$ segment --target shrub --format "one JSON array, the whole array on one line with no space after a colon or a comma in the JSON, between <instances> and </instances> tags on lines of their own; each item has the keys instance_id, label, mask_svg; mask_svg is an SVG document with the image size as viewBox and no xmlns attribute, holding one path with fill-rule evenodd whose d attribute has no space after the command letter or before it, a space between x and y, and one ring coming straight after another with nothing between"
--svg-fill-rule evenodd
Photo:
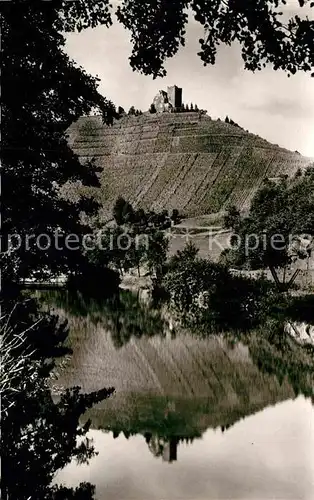
<instances>
[{"instance_id":1,"label":"shrub","mask_svg":"<svg viewBox=\"0 0 314 500\"><path fill-rule=\"evenodd\" d=\"M232 329L247 330L260 323L270 313L275 302L274 298L275 290L268 282L251 280L246 278L233 276L225 266L197 258L195 249L191 245L178 255L172 258L169 264L167 273L164 279L164 285L166 292L169 296L172 307L180 316L183 322L188 326L201 327L216 330Z\"/></svg>"},{"instance_id":2,"label":"shrub","mask_svg":"<svg viewBox=\"0 0 314 500\"><path fill-rule=\"evenodd\" d=\"M152 103L150 107L149 111L151 114L155 114L157 111L155 105Z\"/></svg>"}]
</instances>

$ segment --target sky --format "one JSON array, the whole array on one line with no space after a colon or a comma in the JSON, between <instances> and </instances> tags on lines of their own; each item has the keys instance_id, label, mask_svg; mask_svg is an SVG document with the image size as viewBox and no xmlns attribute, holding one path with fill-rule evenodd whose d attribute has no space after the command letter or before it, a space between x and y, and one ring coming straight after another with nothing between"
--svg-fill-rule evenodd
<instances>
[{"instance_id":1,"label":"sky","mask_svg":"<svg viewBox=\"0 0 314 500\"><path fill-rule=\"evenodd\" d=\"M175 84L183 88L183 102L197 104L199 108L206 109L210 117L223 119L227 115L244 128L274 143L291 150L296 150L306 156L314 157L314 80L309 73L299 73L289 78L286 73L273 70L270 66L259 72L253 73L244 69L239 47L235 44L230 47L223 45L219 47L215 66L204 66L197 53L199 49L198 41L203 35L202 27L191 17L187 31L187 42L185 47L180 49L177 55L166 63L167 77L155 79L132 71L128 60L132 50L129 33L116 21L111 28L101 27L86 30L80 33L68 34L66 38L66 50L70 57L91 74L100 78L99 90L104 96L113 101L116 106L122 106L127 111L132 105L143 111L148 110L150 105L158 91Z\"/></svg>"}]
</instances>

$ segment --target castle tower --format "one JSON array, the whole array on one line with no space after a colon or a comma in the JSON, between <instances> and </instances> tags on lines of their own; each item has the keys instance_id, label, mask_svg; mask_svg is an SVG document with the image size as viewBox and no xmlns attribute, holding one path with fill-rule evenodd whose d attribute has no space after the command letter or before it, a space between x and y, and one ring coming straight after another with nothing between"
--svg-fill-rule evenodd
<instances>
[{"instance_id":1,"label":"castle tower","mask_svg":"<svg viewBox=\"0 0 314 500\"><path fill-rule=\"evenodd\" d=\"M168 87L167 90L168 99L173 108L181 108L182 104L182 88L180 88L175 85L174 86Z\"/></svg>"},{"instance_id":2,"label":"castle tower","mask_svg":"<svg viewBox=\"0 0 314 500\"><path fill-rule=\"evenodd\" d=\"M174 438L170 438L169 442L166 443L162 454L162 460L172 464L173 461L177 461L177 455L178 439Z\"/></svg>"}]
</instances>

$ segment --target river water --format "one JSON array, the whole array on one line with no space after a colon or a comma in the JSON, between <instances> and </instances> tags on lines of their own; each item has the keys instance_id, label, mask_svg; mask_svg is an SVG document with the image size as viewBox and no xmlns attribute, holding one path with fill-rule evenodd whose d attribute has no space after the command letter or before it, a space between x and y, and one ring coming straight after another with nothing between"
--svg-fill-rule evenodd
<instances>
[{"instance_id":1,"label":"river water","mask_svg":"<svg viewBox=\"0 0 314 500\"><path fill-rule=\"evenodd\" d=\"M252 500L280 499L285 500L310 500L314 498L314 462L313 407L309 401L300 397L293 401L287 401L267 408L238 422L226 431L209 429L199 438L189 444L170 439L164 446L160 456L149 448L143 435L135 435L127 438L123 434L115 439L112 432L104 432L100 430L92 430L89 434L100 454L91 460L89 466L77 466L73 463L60 473L58 481L74 486L83 480L96 484L96 495L98 499L140 500L225 500L229 499Z\"/></svg>"},{"instance_id":2,"label":"river water","mask_svg":"<svg viewBox=\"0 0 314 500\"><path fill-rule=\"evenodd\" d=\"M60 372L56 386L68 387L79 384L85 392L111 386L116 388L115 394L92 409L87 416L93 421L89 435L98 453L87 465L70 464L56 476L56 482L76 487L80 482L88 481L96 485L96 499L119 500L314 500L314 418L313 379L302 376L299 357L294 361L295 370L283 376L278 368L271 369L259 360L259 344L252 346L228 337L214 336L202 338L183 330L174 332L163 319L139 303L135 297L125 292L123 306L113 311L102 305L84 301L71 300L60 292L58 296L45 298L50 308L69 319L70 343L74 352ZM276 367L279 361L270 364Z\"/></svg>"}]
</instances>

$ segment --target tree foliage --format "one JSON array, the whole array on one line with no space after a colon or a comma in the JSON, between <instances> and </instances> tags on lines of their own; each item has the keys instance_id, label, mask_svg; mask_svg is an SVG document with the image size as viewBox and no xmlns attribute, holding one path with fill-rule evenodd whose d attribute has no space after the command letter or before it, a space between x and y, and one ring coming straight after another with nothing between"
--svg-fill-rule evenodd
<instances>
[{"instance_id":1,"label":"tree foliage","mask_svg":"<svg viewBox=\"0 0 314 500\"><path fill-rule=\"evenodd\" d=\"M131 106L128 112L128 115L131 116L133 115L134 116L136 115L136 111L134 106Z\"/></svg>"},{"instance_id":2,"label":"tree foliage","mask_svg":"<svg viewBox=\"0 0 314 500\"><path fill-rule=\"evenodd\" d=\"M253 269L266 268L284 268L299 259L309 259L312 253L314 240L314 169L310 168L303 173L298 172L292 181L285 178L274 181L267 180L264 185L256 194L252 201L248 216L241 218L235 207L231 207L225 219L225 226L233 229L237 236L234 240L235 247L230 254L230 258L233 264L241 266L245 265Z\"/></svg>"},{"instance_id":3,"label":"tree foliage","mask_svg":"<svg viewBox=\"0 0 314 500\"><path fill-rule=\"evenodd\" d=\"M110 124L116 115L114 105L98 93L98 81L73 63L65 53L65 33L112 23L109 0L78 0L74 2L56 0L52 2L13 0L0 4L2 46L2 125L3 207L2 233L5 238L15 233L23 238L47 234L52 237L56 229L64 235L71 233L82 236L88 229L80 223L80 211L93 212L96 207L93 201L83 198L74 204L60 198L59 188L68 181L80 181L84 185L98 184L93 162L84 167L68 145L66 130L72 122L96 108L100 110L106 123ZM2 495L4 499L91 498L93 493L92 485L83 485L75 491L50 486L54 474L74 457L81 463L92 457L93 449L87 439L77 445L77 437L84 438L89 426L79 427L79 416L93 404L110 396L112 389L103 389L90 395L81 395L78 388L65 391L58 402L53 401L48 382L55 358L65 353L66 326L58 324L58 319L38 312L33 301L24 302L16 292L9 295L6 286L4 308L6 335L2 344L8 377L2 380L2 401L3 407L1 443L2 453ZM117 7L117 17L130 32L134 48L130 61L133 68L155 77L165 75L164 63L167 58L173 56L184 41L187 19L186 7L192 7L197 19L206 29L206 37L201 42L201 57L205 64L214 62L218 43L241 42L246 69L260 69L265 62L294 74L297 70L310 71L313 65L313 22L294 17L284 29L276 9L283 2L276 0L266 2L222 1L135 1L125 0ZM53 243L44 251L38 249L33 238L28 250L21 248L4 255L2 262L8 283L37 271L41 274L82 270L82 254L65 249L58 251ZM192 255L185 268L173 271L177 277L185 279L188 294L195 294L198 287L212 291L218 286L213 277L227 279L225 272L208 263L197 262L195 270ZM228 290L233 317L246 318L256 309L251 304L255 296L235 307L233 301L242 296L237 287L233 285L220 289L219 315L225 318L226 308L221 305ZM149 262L158 274L166 257L166 246L163 234L154 227ZM138 227L147 220L144 212L137 211ZM185 293L180 282L174 280L173 287L178 287L178 297ZM25 334L25 342L14 342ZM211 305L217 299L211 294Z\"/></svg>"},{"instance_id":4,"label":"tree foliage","mask_svg":"<svg viewBox=\"0 0 314 500\"><path fill-rule=\"evenodd\" d=\"M239 124L235 122L227 115L225 119L225 123L227 123L239 128L242 128Z\"/></svg>"},{"instance_id":5,"label":"tree foliage","mask_svg":"<svg viewBox=\"0 0 314 500\"><path fill-rule=\"evenodd\" d=\"M246 69L253 71L262 69L266 64L270 64L275 70L285 70L289 75L301 71L313 71L314 61L313 39L314 24L309 15L314 5L313 0L298 0L293 13L286 8L286 0L260 0L256 1L238 0L178 0L172 3L165 0L122 0L115 11L119 22L130 31L133 48L130 58L130 63L133 69L156 77L165 75L164 62L176 54L181 46L185 45L189 10L196 20L204 29L204 37L199 40L200 50L198 54L205 65L216 63L217 48L221 44L231 45L237 41L240 45L244 64ZM110 26L113 18L109 0L79 0L72 2L55 1L57 10L63 14L55 20L56 26L61 30L68 32L101 25Z\"/></svg>"},{"instance_id":6,"label":"tree foliage","mask_svg":"<svg viewBox=\"0 0 314 500\"><path fill-rule=\"evenodd\" d=\"M25 300L13 283L36 272L42 277L80 269L84 255L66 248L57 249L53 239L56 230L64 237L71 232L80 237L88 230L80 221L80 212L93 213L97 206L92 200L84 198L74 204L60 198L59 188L68 180L79 181L84 185L99 185L93 162L83 166L69 146L65 132L71 123L95 107L100 110L106 123L111 123L116 112L113 104L98 93L98 80L90 77L67 56L64 49L65 40L63 31L81 29L105 21L105 2L30 2L14 0L0 4L1 26L2 88L1 98L2 112L2 147L1 151L3 196L2 235L7 244L10 234L30 243L2 255L2 323L6 334L2 338L1 350L5 360L7 372L1 383L3 409L1 438L2 466L1 490L3 499L91 498L93 493L92 485L84 485L76 490L51 488L50 484L56 471L75 457L82 461L92 456L93 449L86 440L77 446L76 437L84 437L89 427L79 428L79 416L93 404L108 397L112 391L104 389L90 395L81 395L77 389L64 392L58 404L53 400L47 378L54 366L54 359L69 351L64 345L67 334L65 325L60 324L57 318L39 312L33 300ZM47 235L54 242L45 250L40 249L35 240L39 235Z\"/></svg>"},{"instance_id":7,"label":"tree foliage","mask_svg":"<svg viewBox=\"0 0 314 500\"><path fill-rule=\"evenodd\" d=\"M244 331L261 323L270 312L275 296L274 288L268 283L261 281L260 282L232 275L225 266L211 262L207 260L198 258L196 248L190 244L170 260L163 282L164 286L174 310L185 324L190 327L203 328L216 331L232 329Z\"/></svg>"},{"instance_id":8,"label":"tree foliage","mask_svg":"<svg viewBox=\"0 0 314 500\"><path fill-rule=\"evenodd\" d=\"M173 209L171 216L166 209L161 212L156 212L153 210L146 211L142 208L136 209L126 200L121 195L115 202L112 213L116 224L120 226L126 225L133 228L138 233L144 233L150 230L155 229L163 230L171 227L172 223L176 224L181 221L182 217L177 209Z\"/></svg>"},{"instance_id":9,"label":"tree foliage","mask_svg":"<svg viewBox=\"0 0 314 500\"><path fill-rule=\"evenodd\" d=\"M12 1L1 3L2 73L2 145L1 154L3 173L3 214L2 232L4 240L8 240L10 234L18 234L25 242L28 235L35 235L29 242L29 247L26 251L24 246L3 256L3 271L11 274L11 278L28 276L32 271L62 272L76 265L76 252L67 250L64 245L63 251L57 251L53 243L43 252L35 242L37 236L47 234L53 239L54 232L58 231L64 236L71 233L82 235L86 231L80 222L79 215L81 211L92 213L98 205L84 197L78 203L70 203L59 197L59 189L67 180L80 181L85 185L98 185L96 170L91 162L85 167L69 147L65 133L70 124L96 106L101 111L106 122L110 124L115 114L113 105L98 93L98 81L69 59L64 50L65 39L61 32L65 25L69 29L77 23L85 26L94 24L99 9L93 1L83 6L81 1L70 7L69 2L36 2Z\"/></svg>"},{"instance_id":10,"label":"tree foliage","mask_svg":"<svg viewBox=\"0 0 314 500\"><path fill-rule=\"evenodd\" d=\"M224 228L230 229L230 227L233 231L237 232L239 225L241 221L240 213L236 206L232 205L232 206L228 207L228 209L223 221Z\"/></svg>"},{"instance_id":11,"label":"tree foliage","mask_svg":"<svg viewBox=\"0 0 314 500\"><path fill-rule=\"evenodd\" d=\"M159 213L152 211L146 211L142 208L136 209L127 201L123 197L119 197L116 202L113 208L113 216L116 224L102 227L99 222L100 233L97 234L98 242L94 249L86 253L87 258L95 270L104 268L104 266L110 266L117 270L122 274L132 269L136 268L140 277L141 266L146 266L151 275L155 277L162 274L164 265L166 262L169 243L163 231L171 227L172 223L178 223L181 218L178 210L173 210L171 217L166 209Z\"/></svg>"},{"instance_id":12,"label":"tree foliage","mask_svg":"<svg viewBox=\"0 0 314 500\"><path fill-rule=\"evenodd\" d=\"M204 29L205 36L199 40L200 50L198 54L205 65L215 64L218 46L222 43L229 45L235 42L240 43L245 68L252 71L259 70L269 64L276 70L281 69L293 75L297 71L312 71L314 66L314 22L308 18L309 9L314 7L314 3L309 0L299 0L299 10L285 22L282 15L287 0L260 0L256 1L240 0L179 0L175 2L164 0L145 0L141 1L125 0L118 6L117 14L119 21L130 30L133 49L130 62L133 69L155 76L164 76L166 72L164 65L165 61L176 54L180 46L184 46L186 38L186 27L188 20L188 8L192 11L195 19Z\"/></svg>"},{"instance_id":13,"label":"tree foliage","mask_svg":"<svg viewBox=\"0 0 314 500\"><path fill-rule=\"evenodd\" d=\"M32 498L44 499L71 498L93 498L93 486L85 484L75 490L50 486L56 472L75 458L79 463L86 463L95 453L91 442L85 437L91 422L82 427L79 424L80 416L94 404L110 396L114 389L103 389L90 394L82 395L78 387L62 392L58 402L52 397L50 376L54 367L54 358L65 353L63 344L68 332L64 324L56 325L56 318L38 313L34 300L24 300L1 318L1 357L2 361L1 372L1 451L2 463L1 486L2 498L8 500L15 499L22 500Z\"/></svg>"},{"instance_id":14,"label":"tree foliage","mask_svg":"<svg viewBox=\"0 0 314 500\"><path fill-rule=\"evenodd\" d=\"M116 201L112 211L114 219L118 225L121 225L130 221L131 221L134 215L134 211L132 205L128 202L122 197L120 196Z\"/></svg>"}]
</instances>

